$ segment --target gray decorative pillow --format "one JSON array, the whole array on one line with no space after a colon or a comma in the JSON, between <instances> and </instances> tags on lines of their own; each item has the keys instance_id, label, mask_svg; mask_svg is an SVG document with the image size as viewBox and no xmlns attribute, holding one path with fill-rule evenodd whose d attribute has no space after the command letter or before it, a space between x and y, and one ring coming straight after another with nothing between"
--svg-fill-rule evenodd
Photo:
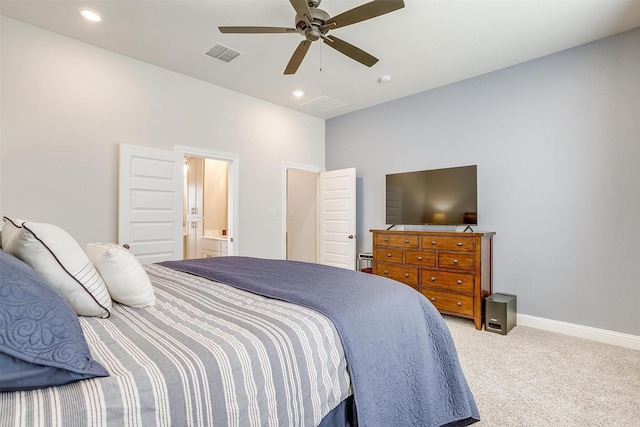
<instances>
[{"instance_id":1,"label":"gray decorative pillow","mask_svg":"<svg viewBox=\"0 0 640 427\"><path fill-rule=\"evenodd\" d=\"M60 385L87 378L109 376L108 372L92 358L76 314L67 301L46 282L44 278L28 265L0 249L0 392L36 389Z\"/></svg>"}]
</instances>

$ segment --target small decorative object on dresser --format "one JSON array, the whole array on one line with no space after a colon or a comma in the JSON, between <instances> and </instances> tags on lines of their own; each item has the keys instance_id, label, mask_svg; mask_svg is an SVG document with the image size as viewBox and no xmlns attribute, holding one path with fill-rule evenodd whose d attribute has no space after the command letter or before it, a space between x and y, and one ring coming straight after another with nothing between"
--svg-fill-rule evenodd
<instances>
[{"instance_id":1,"label":"small decorative object on dresser","mask_svg":"<svg viewBox=\"0 0 640 427\"><path fill-rule=\"evenodd\" d=\"M492 294L492 239L495 232L480 232L466 233L427 231L400 231L372 230L373 235L373 273L399 281L413 287L427 297L441 313L473 319L476 329L482 329L483 319L483 299Z\"/></svg>"}]
</instances>

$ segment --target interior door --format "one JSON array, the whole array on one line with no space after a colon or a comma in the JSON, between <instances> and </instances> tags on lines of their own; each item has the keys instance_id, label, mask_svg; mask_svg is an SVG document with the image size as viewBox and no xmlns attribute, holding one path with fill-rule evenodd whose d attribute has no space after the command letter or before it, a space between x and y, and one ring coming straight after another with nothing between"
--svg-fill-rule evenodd
<instances>
[{"instance_id":1,"label":"interior door","mask_svg":"<svg viewBox=\"0 0 640 427\"><path fill-rule=\"evenodd\" d=\"M355 167L341 170L329 171L320 173L319 209L320 215L319 263L348 269L355 270L356 266L356 172Z\"/></svg>"},{"instance_id":2,"label":"interior door","mask_svg":"<svg viewBox=\"0 0 640 427\"><path fill-rule=\"evenodd\" d=\"M128 244L130 249L140 262L145 264L169 260L183 259L183 153L120 143L119 151L118 231L118 244Z\"/></svg>"}]
</instances>

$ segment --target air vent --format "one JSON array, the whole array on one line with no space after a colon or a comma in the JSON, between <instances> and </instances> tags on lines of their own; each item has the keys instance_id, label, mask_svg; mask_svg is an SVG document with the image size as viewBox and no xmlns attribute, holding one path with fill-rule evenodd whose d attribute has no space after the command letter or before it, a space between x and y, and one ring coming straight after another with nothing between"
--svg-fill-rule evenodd
<instances>
[{"instance_id":1,"label":"air vent","mask_svg":"<svg viewBox=\"0 0 640 427\"><path fill-rule=\"evenodd\" d=\"M242 53L227 46L221 44L217 44L207 52L206 51L206 55L220 60L228 63L237 57L242 54Z\"/></svg>"},{"instance_id":2,"label":"air vent","mask_svg":"<svg viewBox=\"0 0 640 427\"><path fill-rule=\"evenodd\" d=\"M347 106L347 104L327 96L320 96L320 97L313 99L302 104L300 104L301 106L319 113L324 113L340 108Z\"/></svg>"}]
</instances>

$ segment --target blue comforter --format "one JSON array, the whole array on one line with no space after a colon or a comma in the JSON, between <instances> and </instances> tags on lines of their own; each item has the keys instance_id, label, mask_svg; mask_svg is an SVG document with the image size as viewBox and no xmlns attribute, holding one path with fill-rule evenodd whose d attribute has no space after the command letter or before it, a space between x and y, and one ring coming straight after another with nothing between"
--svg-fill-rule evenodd
<instances>
[{"instance_id":1,"label":"blue comforter","mask_svg":"<svg viewBox=\"0 0 640 427\"><path fill-rule=\"evenodd\" d=\"M255 293L312 308L330 318L336 326L344 347L353 389L359 426L466 426L479 420L478 410L460 367L453 341L446 325L433 305L419 293L404 284L374 275L309 263L241 257L222 257L193 260L162 262L164 266L203 277Z\"/></svg>"}]
</instances>

